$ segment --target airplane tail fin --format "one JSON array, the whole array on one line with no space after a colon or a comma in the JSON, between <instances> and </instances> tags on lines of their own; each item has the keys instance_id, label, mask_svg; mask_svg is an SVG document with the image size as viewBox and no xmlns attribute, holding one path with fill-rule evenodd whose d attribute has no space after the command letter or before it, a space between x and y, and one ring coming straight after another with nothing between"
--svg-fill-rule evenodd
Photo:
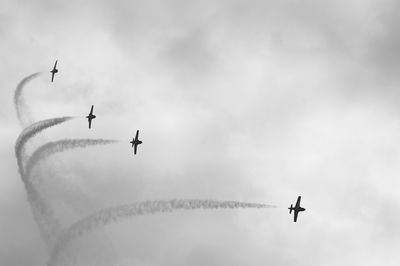
<instances>
[{"instance_id":1,"label":"airplane tail fin","mask_svg":"<svg viewBox=\"0 0 400 266\"><path fill-rule=\"evenodd\" d=\"M291 213L293 209L293 205L291 203L291 205L288 209L291 211L288 213L292 214Z\"/></svg>"}]
</instances>

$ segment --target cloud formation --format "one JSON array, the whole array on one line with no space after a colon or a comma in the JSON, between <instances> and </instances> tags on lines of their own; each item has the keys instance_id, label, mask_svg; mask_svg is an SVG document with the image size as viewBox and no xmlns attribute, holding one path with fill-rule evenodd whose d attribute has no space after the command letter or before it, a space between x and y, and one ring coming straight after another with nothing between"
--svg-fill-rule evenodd
<instances>
[{"instance_id":1,"label":"cloud formation","mask_svg":"<svg viewBox=\"0 0 400 266\"><path fill-rule=\"evenodd\" d=\"M397 46L399 35L397 29L397 3L393 1L340 1L321 3L313 0L299 1L220 1L186 2L174 1L88 1L84 4L71 1L60 3L6 1L0 13L1 51L7 51L2 58L0 87L13 89L23 74L39 70L49 72L56 58L61 64L57 82L49 86L48 78L35 80L42 90L27 90L34 118L53 117L72 113L83 117L91 103L96 105L96 131L87 131L83 119L70 124L62 133L62 138L113 138L127 140L126 145L111 147L102 153L92 150L57 155L45 163L50 170L68 160L57 179L81 189L93 204L77 211L66 206L61 188L51 191L54 206L63 224L74 222L105 206L156 198L227 198L276 203L286 207L301 193L307 211L294 227L286 209L264 214L255 211L244 216L221 212L201 215L194 212L182 212L177 216L143 217L108 227L109 236L120 254L120 264L137 265L301 265L376 264L395 265L399 261L396 224L400 221L397 208L388 208L398 202L400 144L397 140L399 129ZM0 170L5 176L0 190L2 218L0 225L5 235L0 242L1 265L20 265L27 261L33 265L44 265L44 252L20 187L11 145L19 131L12 104L13 90L1 90ZM138 156L132 157L128 141L139 128L146 144ZM89 235L76 241L76 248L102 242ZM86 155L93 159L84 162Z\"/></svg>"}]
</instances>

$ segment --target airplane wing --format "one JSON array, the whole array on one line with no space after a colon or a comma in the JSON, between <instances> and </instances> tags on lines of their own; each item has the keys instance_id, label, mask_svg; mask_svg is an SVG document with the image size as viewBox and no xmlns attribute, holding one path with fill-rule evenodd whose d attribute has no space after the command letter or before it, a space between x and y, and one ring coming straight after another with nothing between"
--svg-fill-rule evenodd
<instances>
[{"instance_id":1,"label":"airplane wing","mask_svg":"<svg viewBox=\"0 0 400 266\"><path fill-rule=\"evenodd\" d=\"M56 69L57 62L58 60L57 61L56 59L55 64L53 68L54 69Z\"/></svg>"},{"instance_id":2,"label":"airplane wing","mask_svg":"<svg viewBox=\"0 0 400 266\"><path fill-rule=\"evenodd\" d=\"M301 196L298 196L298 197L295 207L297 207L295 208L300 207Z\"/></svg>"},{"instance_id":3,"label":"airplane wing","mask_svg":"<svg viewBox=\"0 0 400 266\"><path fill-rule=\"evenodd\" d=\"M93 114L93 110L94 106L92 105L90 112L90 114Z\"/></svg>"},{"instance_id":4,"label":"airplane wing","mask_svg":"<svg viewBox=\"0 0 400 266\"><path fill-rule=\"evenodd\" d=\"M135 140L139 140L138 139L139 130L137 130L135 138Z\"/></svg>"},{"instance_id":5,"label":"airplane wing","mask_svg":"<svg viewBox=\"0 0 400 266\"><path fill-rule=\"evenodd\" d=\"M298 221L297 220L298 215L298 211L295 210L294 213L294 222Z\"/></svg>"},{"instance_id":6,"label":"airplane wing","mask_svg":"<svg viewBox=\"0 0 400 266\"><path fill-rule=\"evenodd\" d=\"M89 124L89 128L90 130L91 126L92 119L89 118L88 120Z\"/></svg>"},{"instance_id":7,"label":"airplane wing","mask_svg":"<svg viewBox=\"0 0 400 266\"><path fill-rule=\"evenodd\" d=\"M136 154L137 150L137 144L135 144L134 147L134 154Z\"/></svg>"},{"instance_id":8,"label":"airplane wing","mask_svg":"<svg viewBox=\"0 0 400 266\"><path fill-rule=\"evenodd\" d=\"M53 82L54 76L54 74L56 73L52 72L51 82Z\"/></svg>"}]
</instances>

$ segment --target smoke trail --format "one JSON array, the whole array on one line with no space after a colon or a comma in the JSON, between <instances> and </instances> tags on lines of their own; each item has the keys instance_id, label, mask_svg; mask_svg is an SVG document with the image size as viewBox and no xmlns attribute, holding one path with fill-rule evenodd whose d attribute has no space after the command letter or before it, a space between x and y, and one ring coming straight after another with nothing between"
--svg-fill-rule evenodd
<instances>
[{"instance_id":1,"label":"smoke trail","mask_svg":"<svg viewBox=\"0 0 400 266\"><path fill-rule=\"evenodd\" d=\"M227 209L250 208L274 208L277 206L265 204L231 201L200 200L196 199L173 199L171 200L145 201L132 204L113 207L99 211L80 220L72 225L63 233L61 235L54 248L49 261L49 265L52 265L58 261L61 252L66 246L70 242L77 237L98 227L107 225L114 221L129 218L135 216L160 213L165 212L171 212L177 210L215 209Z\"/></svg>"},{"instance_id":2,"label":"smoke trail","mask_svg":"<svg viewBox=\"0 0 400 266\"><path fill-rule=\"evenodd\" d=\"M22 109L27 106L26 105L21 96L24 88L26 84L40 75L41 75L41 72L37 72L26 77L19 82L15 90L14 97L14 104L17 114L17 116L22 126L27 126L25 125L31 123L31 121L24 121L24 119L31 120L26 118L26 113L28 112L24 112L25 114L23 115Z\"/></svg>"},{"instance_id":3,"label":"smoke trail","mask_svg":"<svg viewBox=\"0 0 400 266\"><path fill-rule=\"evenodd\" d=\"M45 129L70 120L73 117L62 117L60 118L56 118L40 121L24 129L17 139L15 146L15 153L17 158L18 168L28 196L28 200L31 206L34 217L45 241L48 246L52 246L52 242L60 231L60 226L54 216L54 214L49 204L39 193L30 181L26 179L24 168L24 163L26 155L24 154L25 150L25 144L33 137Z\"/></svg>"},{"instance_id":4,"label":"smoke trail","mask_svg":"<svg viewBox=\"0 0 400 266\"><path fill-rule=\"evenodd\" d=\"M34 185L30 182L25 174L24 163L26 160L25 145L29 140L31 138L43 130L47 128L64 122L73 118L69 117L57 118L53 120L46 120L32 125L21 133L16 142L15 149L19 171L26 190L29 203L35 220L40 230L40 232L48 247L51 247L61 231L61 226L55 216L49 203L39 192ZM25 86L32 80L33 80L43 73L37 72L26 77L17 84L14 95L14 105L20 124L25 127L33 123L33 120L29 114L23 95ZM77 196L83 196L75 193L73 198L77 200ZM100 243L106 243L103 239ZM83 205L82 201L79 206ZM111 248L108 246L107 251Z\"/></svg>"},{"instance_id":5,"label":"smoke trail","mask_svg":"<svg viewBox=\"0 0 400 266\"><path fill-rule=\"evenodd\" d=\"M32 186L32 180L30 176L34 167L36 166L38 162L57 152L62 152L68 149L83 148L88 146L99 145L104 145L111 144L117 142L116 140L92 139L66 139L54 142L50 142L39 147L29 158L26 164L25 171L25 180L27 184ZM52 229L56 226L49 225L49 230L53 233L52 238L59 233ZM39 204L41 208L45 208L47 204L42 200L39 199ZM74 194L74 198L78 196L78 198L82 196L79 192L78 195ZM42 234L48 236L48 232ZM50 211L41 213L52 213ZM57 228L61 228L58 225L57 223ZM83 205L83 202L79 203ZM36 197L37 200L39 197ZM71 194L71 190L69 193ZM49 239L49 237L46 238Z\"/></svg>"},{"instance_id":6,"label":"smoke trail","mask_svg":"<svg viewBox=\"0 0 400 266\"><path fill-rule=\"evenodd\" d=\"M32 183L24 182L27 193L28 202L30 203L33 215L36 222L39 228L40 232L48 247L53 247L58 236L62 231L61 224L57 220L54 215L52 208L48 205L47 201L43 198L33 185Z\"/></svg>"},{"instance_id":7,"label":"smoke trail","mask_svg":"<svg viewBox=\"0 0 400 266\"><path fill-rule=\"evenodd\" d=\"M35 123L24 129L22 133L18 137L15 146L15 152L20 173L22 178L24 179L24 162L26 158L25 151L25 145L28 141L30 139L44 130L48 128L65 122L69 120L73 119L73 117L62 117L58 118L54 118L41 121Z\"/></svg>"},{"instance_id":8,"label":"smoke trail","mask_svg":"<svg viewBox=\"0 0 400 266\"><path fill-rule=\"evenodd\" d=\"M33 169L38 162L52 155L53 154L62 152L69 149L84 148L88 146L101 145L105 145L114 143L118 142L116 140L98 139L66 139L54 142L49 142L43 145L37 149L35 151L28 160L26 164L25 170L25 174L28 179Z\"/></svg>"}]
</instances>

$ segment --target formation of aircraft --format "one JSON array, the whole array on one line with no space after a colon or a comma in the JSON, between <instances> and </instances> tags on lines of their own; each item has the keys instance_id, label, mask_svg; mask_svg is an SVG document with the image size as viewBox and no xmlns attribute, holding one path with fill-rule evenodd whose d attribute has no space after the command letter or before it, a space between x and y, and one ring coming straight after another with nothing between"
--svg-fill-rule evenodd
<instances>
[{"instance_id":1,"label":"formation of aircraft","mask_svg":"<svg viewBox=\"0 0 400 266\"><path fill-rule=\"evenodd\" d=\"M136 135L130 142L131 143L133 148L134 148L134 153L136 156L137 150L137 146L143 143L139 138L138 136L139 134L139 130L137 130ZM97 117L93 114L94 105L92 105L90 111L90 113L86 117L88 120L89 125L89 129L91 128L91 124L92 120L93 119Z\"/></svg>"},{"instance_id":2,"label":"formation of aircraft","mask_svg":"<svg viewBox=\"0 0 400 266\"><path fill-rule=\"evenodd\" d=\"M56 68L57 64L57 61L59 60L56 60L53 68L50 72L52 73L51 80L52 83L54 79L54 76L57 72L58 74L58 69Z\"/></svg>"},{"instance_id":3,"label":"formation of aircraft","mask_svg":"<svg viewBox=\"0 0 400 266\"><path fill-rule=\"evenodd\" d=\"M136 156L137 150L137 146L143 143L139 138L138 136L139 134L139 130L137 130L136 135L130 142L131 143L133 148L134 148L134 153ZM89 130L91 128L91 124L92 120L93 119L97 117L93 114L94 105L92 105L90 111L89 115L85 117L88 119L89 126Z\"/></svg>"},{"instance_id":4,"label":"formation of aircraft","mask_svg":"<svg viewBox=\"0 0 400 266\"><path fill-rule=\"evenodd\" d=\"M89 115L85 117L88 119L89 127L90 130L91 126L92 119L96 118L95 114L94 116L93 114L93 110L94 106L92 105Z\"/></svg>"},{"instance_id":5,"label":"formation of aircraft","mask_svg":"<svg viewBox=\"0 0 400 266\"><path fill-rule=\"evenodd\" d=\"M136 154L137 150L137 146L140 144L142 144L142 140L141 142L138 137L139 133L139 130L137 130L135 138L131 139L133 140L129 142L131 143L133 148L134 148L134 154Z\"/></svg>"},{"instance_id":6,"label":"formation of aircraft","mask_svg":"<svg viewBox=\"0 0 400 266\"><path fill-rule=\"evenodd\" d=\"M306 210L306 209L300 206L301 196L298 196L297 201L295 207L293 207L292 203L291 205L288 209L291 211L289 212L291 215L292 211L294 211L294 222L296 222L297 221L298 213Z\"/></svg>"},{"instance_id":7,"label":"formation of aircraft","mask_svg":"<svg viewBox=\"0 0 400 266\"><path fill-rule=\"evenodd\" d=\"M301 196L298 196L295 206L293 208L293 204L288 208L290 212L289 211L290 215L294 210L294 222L297 222L298 214L298 213L306 210L306 209L300 206ZM132 144L132 148L134 148L134 153L136 156L137 150L137 146L143 143L142 142L138 137L139 133L139 130L136 131L136 136L129 142ZM93 111L94 105L92 105L91 108L89 115L85 117L88 119L89 126L89 130L91 128L91 124L92 120L97 117L93 114ZM52 73L51 80L51 82L53 82L55 73L58 73L58 69L56 68L58 60L56 60L53 68L50 72Z\"/></svg>"}]
</instances>

